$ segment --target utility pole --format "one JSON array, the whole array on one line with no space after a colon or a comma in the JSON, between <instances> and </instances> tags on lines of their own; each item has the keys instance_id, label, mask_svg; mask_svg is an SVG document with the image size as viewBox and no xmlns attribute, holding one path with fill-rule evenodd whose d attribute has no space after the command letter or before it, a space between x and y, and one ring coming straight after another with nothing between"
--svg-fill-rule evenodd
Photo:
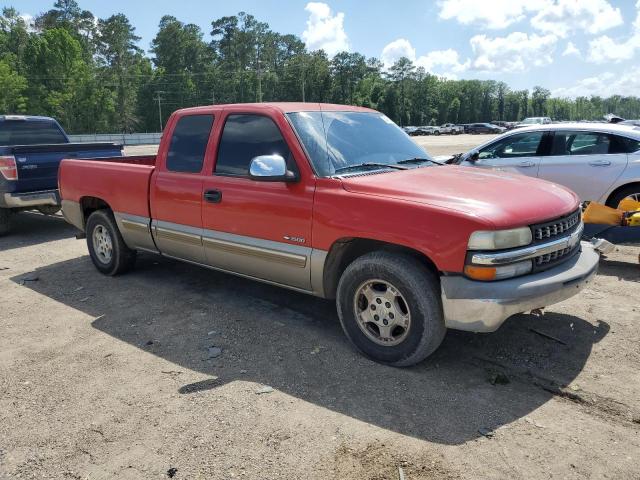
<instances>
[{"instance_id":1,"label":"utility pole","mask_svg":"<svg viewBox=\"0 0 640 480\"><path fill-rule=\"evenodd\" d=\"M162 116L161 103L162 98L161 94L167 93L163 91L157 91L156 94L157 95L156 99L158 103L159 119L160 132L164 131L163 130Z\"/></svg>"},{"instance_id":2,"label":"utility pole","mask_svg":"<svg viewBox=\"0 0 640 480\"><path fill-rule=\"evenodd\" d=\"M211 90L212 96L212 105L215 105L215 91L212 87L212 92Z\"/></svg>"}]
</instances>

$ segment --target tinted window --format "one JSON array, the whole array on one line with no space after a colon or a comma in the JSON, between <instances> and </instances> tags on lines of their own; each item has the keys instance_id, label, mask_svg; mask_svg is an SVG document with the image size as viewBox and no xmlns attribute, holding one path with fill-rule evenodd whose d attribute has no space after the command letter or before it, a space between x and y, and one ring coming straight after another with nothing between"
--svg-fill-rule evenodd
<instances>
[{"instance_id":1,"label":"tinted window","mask_svg":"<svg viewBox=\"0 0 640 480\"><path fill-rule=\"evenodd\" d=\"M215 172L221 174L247 176L252 158L262 155L278 154L284 158L292 169L292 162L289 149L278 128L272 120L264 116L244 114L240 115L230 115L226 121L221 139L216 163Z\"/></svg>"},{"instance_id":2,"label":"tinted window","mask_svg":"<svg viewBox=\"0 0 640 480\"><path fill-rule=\"evenodd\" d=\"M610 147L610 135L598 132L584 132L558 131L554 133L551 155L584 155L605 154L609 153Z\"/></svg>"},{"instance_id":3,"label":"tinted window","mask_svg":"<svg viewBox=\"0 0 640 480\"><path fill-rule=\"evenodd\" d=\"M536 131L511 135L483 148L479 152L479 159L494 158L506 158L527 157L537 155L538 148L544 132Z\"/></svg>"},{"instance_id":4,"label":"tinted window","mask_svg":"<svg viewBox=\"0 0 640 480\"><path fill-rule=\"evenodd\" d=\"M611 142L610 149L609 153L630 153L637 152L640 148L640 141L616 135L611 135Z\"/></svg>"},{"instance_id":5,"label":"tinted window","mask_svg":"<svg viewBox=\"0 0 640 480\"><path fill-rule=\"evenodd\" d=\"M208 141L213 121L213 115L189 115L179 119L172 136L167 159L167 170L177 172L197 173L201 171Z\"/></svg>"},{"instance_id":6,"label":"tinted window","mask_svg":"<svg viewBox=\"0 0 640 480\"><path fill-rule=\"evenodd\" d=\"M0 145L26 145L67 143L67 140L57 125L51 122L43 121L8 120L0 122Z\"/></svg>"}]
</instances>

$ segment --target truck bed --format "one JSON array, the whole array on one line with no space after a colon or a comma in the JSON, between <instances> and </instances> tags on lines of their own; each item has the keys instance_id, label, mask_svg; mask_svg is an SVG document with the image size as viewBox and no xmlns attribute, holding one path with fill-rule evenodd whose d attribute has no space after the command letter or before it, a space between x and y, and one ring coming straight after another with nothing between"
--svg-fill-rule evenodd
<instances>
[{"instance_id":1,"label":"truck bed","mask_svg":"<svg viewBox=\"0 0 640 480\"><path fill-rule=\"evenodd\" d=\"M18 173L18 181L2 182L0 192L31 192L55 188L57 181L57 174L60 161L64 158L76 158L80 159L94 157L113 156L121 151L122 146L114 143L105 142L101 143L71 143L1 146L0 155L11 155L15 157Z\"/></svg>"},{"instance_id":2,"label":"truck bed","mask_svg":"<svg viewBox=\"0 0 640 480\"><path fill-rule=\"evenodd\" d=\"M84 199L96 197L105 201L114 212L135 215L149 218L149 192L150 180L155 168L156 155L146 155L145 156L111 157L78 160L74 159L63 159L60 165L59 175L60 195L66 200L82 203Z\"/></svg>"}]
</instances>

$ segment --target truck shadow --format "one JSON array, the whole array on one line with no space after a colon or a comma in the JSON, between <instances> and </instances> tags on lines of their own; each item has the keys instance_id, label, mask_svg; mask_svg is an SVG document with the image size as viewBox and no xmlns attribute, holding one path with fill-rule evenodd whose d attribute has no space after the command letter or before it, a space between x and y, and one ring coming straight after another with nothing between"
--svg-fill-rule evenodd
<instances>
[{"instance_id":1,"label":"truck shadow","mask_svg":"<svg viewBox=\"0 0 640 480\"><path fill-rule=\"evenodd\" d=\"M319 406L395 432L444 444L460 444L479 437L479 430L492 430L520 419L550 400L553 390L569 384L583 368L593 346L609 332L606 322L595 326L576 316L552 313L539 316L518 314L493 334L481 335L450 331L440 349L422 364L402 370L376 364L354 351L342 333L332 302L149 255L142 255L134 272L114 279L97 274L87 256L43 267L37 271L38 282L25 282L23 276L12 277L13 281L92 316L93 328L177 365L209 376L209 380L175 386L182 395L204 394L229 382L250 380ZM222 355L211 359L211 346L222 348Z\"/></svg>"},{"instance_id":2,"label":"truck shadow","mask_svg":"<svg viewBox=\"0 0 640 480\"><path fill-rule=\"evenodd\" d=\"M41 214L37 212L28 211L13 215L11 221L11 231L6 235L0 237L0 251L5 251L13 249L36 245L66 238L71 238L77 233L76 229L65 221L63 217L59 214L50 216Z\"/></svg>"},{"instance_id":3,"label":"truck shadow","mask_svg":"<svg viewBox=\"0 0 640 480\"><path fill-rule=\"evenodd\" d=\"M602 258L600 262L598 274L606 276L615 277L621 280L636 282L640 282L640 266L634 257L634 262L628 262L610 259L606 258Z\"/></svg>"}]
</instances>

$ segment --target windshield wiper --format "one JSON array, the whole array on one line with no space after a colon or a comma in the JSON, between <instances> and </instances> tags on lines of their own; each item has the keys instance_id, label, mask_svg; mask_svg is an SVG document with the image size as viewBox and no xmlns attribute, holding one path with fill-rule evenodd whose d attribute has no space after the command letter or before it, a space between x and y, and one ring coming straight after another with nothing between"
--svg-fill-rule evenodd
<instances>
[{"instance_id":1,"label":"windshield wiper","mask_svg":"<svg viewBox=\"0 0 640 480\"><path fill-rule=\"evenodd\" d=\"M395 164L376 163L370 162L366 162L364 163L358 164L341 167L335 170L336 175L338 173L361 168L376 167L382 167L400 170L407 170L407 167L405 167Z\"/></svg>"},{"instance_id":2,"label":"windshield wiper","mask_svg":"<svg viewBox=\"0 0 640 480\"><path fill-rule=\"evenodd\" d=\"M414 157L397 162L397 165L408 164L414 164L427 162L431 162L435 164L442 165L444 164L442 163L428 158Z\"/></svg>"}]
</instances>

